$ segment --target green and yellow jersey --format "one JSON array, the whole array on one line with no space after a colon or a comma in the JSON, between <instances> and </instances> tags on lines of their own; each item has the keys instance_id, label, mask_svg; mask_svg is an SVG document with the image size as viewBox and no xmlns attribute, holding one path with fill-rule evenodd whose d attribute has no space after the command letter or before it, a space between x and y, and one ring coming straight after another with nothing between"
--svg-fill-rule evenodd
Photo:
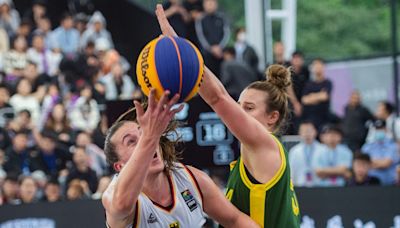
<instances>
[{"instance_id":1,"label":"green and yellow jersey","mask_svg":"<svg viewBox=\"0 0 400 228\"><path fill-rule=\"evenodd\" d=\"M275 228L285 228L300 227L300 212L292 181L291 180L287 152L279 140L274 137L279 146L279 151L281 155L282 161L279 171L275 175L269 182L264 184L258 183L247 171L241 158L231 163L231 168L230 175L228 180L226 196L239 210L248 215L257 223L262 227Z\"/></svg>"}]
</instances>

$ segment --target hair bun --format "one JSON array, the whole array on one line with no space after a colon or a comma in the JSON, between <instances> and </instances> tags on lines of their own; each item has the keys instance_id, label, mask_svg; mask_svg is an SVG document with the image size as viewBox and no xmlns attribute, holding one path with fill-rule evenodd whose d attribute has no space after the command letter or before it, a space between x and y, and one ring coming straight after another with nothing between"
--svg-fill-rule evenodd
<instances>
[{"instance_id":1,"label":"hair bun","mask_svg":"<svg viewBox=\"0 0 400 228\"><path fill-rule=\"evenodd\" d=\"M276 64L273 64L267 68L266 73L267 83L273 84L281 90L284 90L291 85L291 75L289 69L284 67L284 66Z\"/></svg>"}]
</instances>

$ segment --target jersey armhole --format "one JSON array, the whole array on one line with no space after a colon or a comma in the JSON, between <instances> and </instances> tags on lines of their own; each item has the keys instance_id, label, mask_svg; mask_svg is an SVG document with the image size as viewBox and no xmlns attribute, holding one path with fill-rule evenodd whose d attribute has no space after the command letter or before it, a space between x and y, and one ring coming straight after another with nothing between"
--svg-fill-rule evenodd
<instances>
[{"instance_id":1,"label":"jersey armhole","mask_svg":"<svg viewBox=\"0 0 400 228\"><path fill-rule=\"evenodd\" d=\"M192 171L185 165L183 163L183 166L188 173L190 177L193 181L198 191L199 192L203 207L204 207L203 194L197 180L194 175Z\"/></svg>"}]
</instances>

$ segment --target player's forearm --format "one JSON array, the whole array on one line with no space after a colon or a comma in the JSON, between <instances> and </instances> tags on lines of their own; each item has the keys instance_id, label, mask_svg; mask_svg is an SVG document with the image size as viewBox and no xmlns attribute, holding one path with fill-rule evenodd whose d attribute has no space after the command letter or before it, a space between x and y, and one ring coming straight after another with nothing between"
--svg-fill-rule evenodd
<instances>
[{"instance_id":1,"label":"player's forearm","mask_svg":"<svg viewBox=\"0 0 400 228\"><path fill-rule=\"evenodd\" d=\"M240 228L245 227L252 228L256 228L260 227L257 223L248 216L242 213L240 213L231 223L225 226L225 227Z\"/></svg>"},{"instance_id":2,"label":"player's forearm","mask_svg":"<svg viewBox=\"0 0 400 228\"><path fill-rule=\"evenodd\" d=\"M212 107L214 107L222 97L226 96L230 96L229 95L226 90L222 84L210 70L206 67L205 67L204 71L203 80L202 84L199 90L199 93L202 98Z\"/></svg>"},{"instance_id":3,"label":"player's forearm","mask_svg":"<svg viewBox=\"0 0 400 228\"><path fill-rule=\"evenodd\" d=\"M130 158L119 174L117 183L115 188L113 200L114 204L121 209L130 209L136 202L137 198L141 191L146 177L147 177L148 167L151 161L158 146L159 141L158 137L142 136L139 141L137 145Z\"/></svg>"}]
</instances>

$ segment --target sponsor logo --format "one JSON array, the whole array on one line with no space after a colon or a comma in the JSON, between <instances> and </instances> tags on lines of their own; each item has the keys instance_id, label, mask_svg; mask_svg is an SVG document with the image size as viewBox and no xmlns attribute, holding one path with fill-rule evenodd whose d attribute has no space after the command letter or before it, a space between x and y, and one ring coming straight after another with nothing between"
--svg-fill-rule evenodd
<instances>
[{"instance_id":1,"label":"sponsor logo","mask_svg":"<svg viewBox=\"0 0 400 228\"><path fill-rule=\"evenodd\" d=\"M180 228L180 225L178 221L176 221L174 222L170 224L169 223L169 228Z\"/></svg>"},{"instance_id":2,"label":"sponsor logo","mask_svg":"<svg viewBox=\"0 0 400 228\"><path fill-rule=\"evenodd\" d=\"M181 192L181 194L185 202L190 210L191 211L195 210L198 206L198 205L195 199L191 193L187 188L185 191Z\"/></svg>"},{"instance_id":3,"label":"sponsor logo","mask_svg":"<svg viewBox=\"0 0 400 228\"><path fill-rule=\"evenodd\" d=\"M149 77L147 73L147 69L149 68L148 59L150 50L150 46L146 48L145 48L141 57L141 69L143 77L143 79L145 83L148 88L152 88Z\"/></svg>"},{"instance_id":4,"label":"sponsor logo","mask_svg":"<svg viewBox=\"0 0 400 228\"><path fill-rule=\"evenodd\" d=\"M147 223L151 224L152 223L158 222L157 218L155 217L153 213L150 213L150 214L147 220Z\"/></svg>"}]
</instances>

